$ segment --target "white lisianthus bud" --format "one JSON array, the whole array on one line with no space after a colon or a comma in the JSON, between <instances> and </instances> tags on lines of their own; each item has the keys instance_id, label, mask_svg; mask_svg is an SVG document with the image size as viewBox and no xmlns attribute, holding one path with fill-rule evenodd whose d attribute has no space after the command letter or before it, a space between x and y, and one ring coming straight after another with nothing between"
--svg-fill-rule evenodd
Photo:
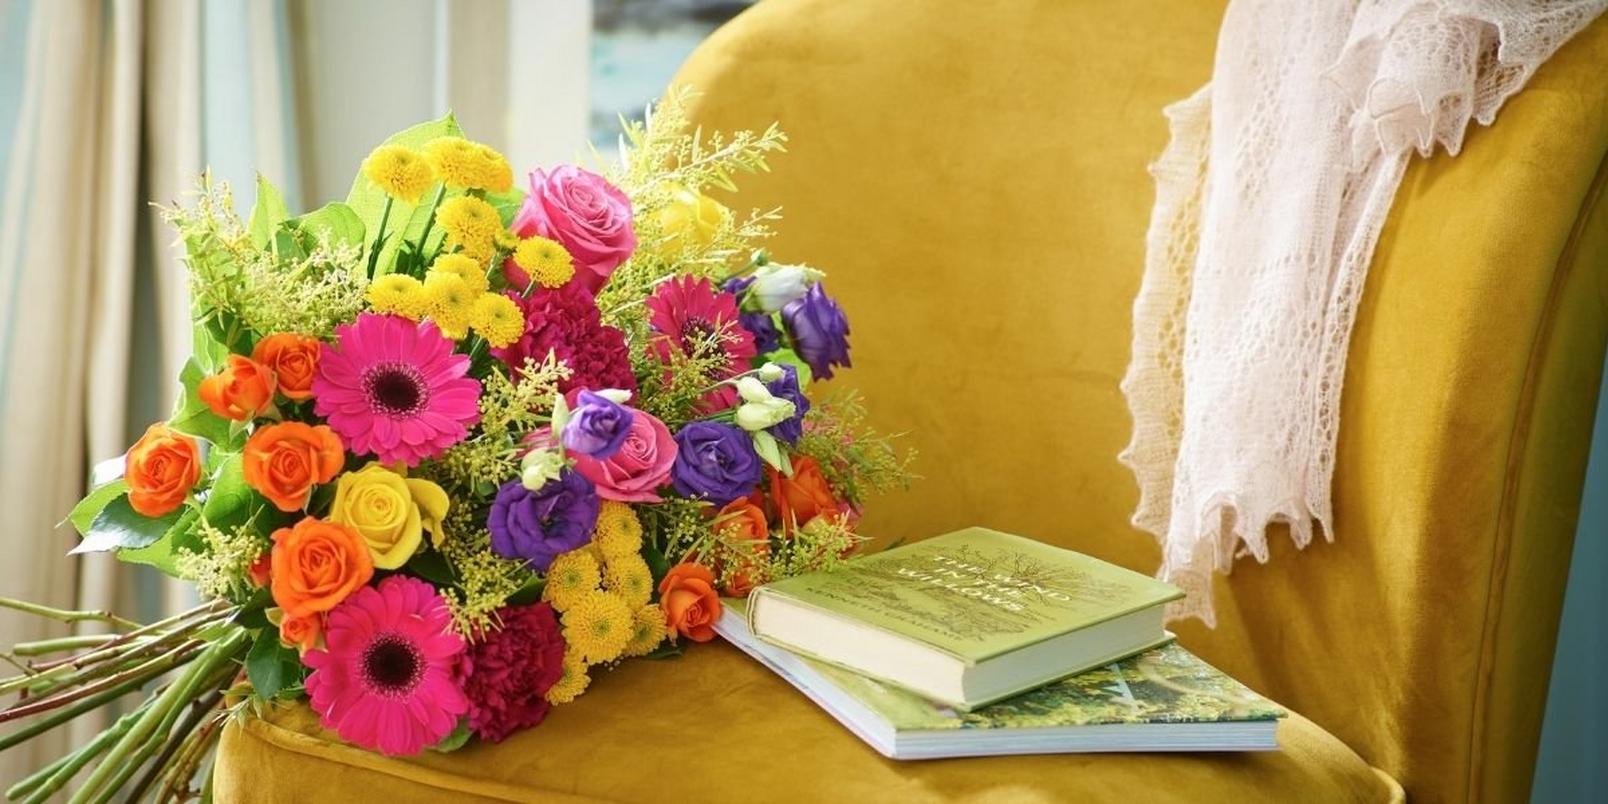
<instances>
[{"instance_id":1,"label":"white lisianthus bud","mask_svg":"<svg viewBox=\"0 0 1608 804\"><path fill-rule=\"evenodd\" d=\"M767 362L756 370L756 374L759 379L764 382L771 382L782 379L785 375L785 369L780 365L773 362Z\"/></svg>"},{"instance_id":2,"label":"white lisianthus bud","mask_svg":"<svg viewBox=\"0 0 1608 804\"><path fill-rule=\"evenodd\" d=\"M597 391L596 393L616 404L623 405L630 401L632 393L627 390L610 388Z\"/></svg>"},{"instance_id":3,"label":"white lisianthus bud","mask_svg":"<svg viewBox=\"0 0 1608 804\"><path fill-rule=\"evenodd\" d=\"M761 381L750 375L739 378L735 383L739 395L745 402L756 403L762 403L770 400L774 397L769 390Z\"/></svg>"},{"instance_id":4,"label":"white lisianthus bud","mask_svg":"<svg viewBox=\"0 0 1608 804\"><path fill-rule=\"evenodd\" d=\"M795 404L788 400L772 397L763 401L749 401L738 407L734 418L738 426L747 431L754 432L766 429L789 419L796 413Z\"/></svg>"},{"instance_id":5,"label":"white lisianthus bud","mask_svg":"<svg viewBox=\"0 0 1608 804\"><path fill-rule=\"evenodd\" d=\"M565 466L565 462L560 452L555 449L538 449L526 454L521 461L521 482L524 487L533 491L540 489L549 482L558 479Z\"/></svg>"},{"instance_id":6,"label":"white lisianthus bud","mask_svg":"<svg viewBox=\"0 0 1608 804\"><path fill-rule=\"evenodd\" d=\"M748 289L765 312L778 312L789 303L802 297L824 276L824 272L802 265L792 265L769 263L756 269L753 282Z\"/></svg>"}]
</instances>

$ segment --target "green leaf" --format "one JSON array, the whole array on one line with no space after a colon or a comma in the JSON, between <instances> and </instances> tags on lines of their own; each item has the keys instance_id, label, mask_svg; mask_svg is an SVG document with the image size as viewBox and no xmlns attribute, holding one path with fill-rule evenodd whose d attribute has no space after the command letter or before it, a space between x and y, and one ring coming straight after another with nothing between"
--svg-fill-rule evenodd
<instances>
[{"instance_id":1,"label":"green leaf","mask_svg":"<svg viewBox=\"0 0 1608 804\"><path fill-rule=\"evenodd\" d=\"M439 586L456 586L459 582L450 565L442 554L434 550L418 551L406 564L407 569L417 575Z\"/></svg>"},{"instance_id":2,"label":"green leaf","mask_svg":"<svg viewBox=\"0 0 1608 804\"><path fill-rule=\"evenodd\" d=\"M757 431L750 433L754 448L763 461L778 471L783 471L786 465L785 458L775 438L768 431Z\"/></svg>"},{"instance_id":3,"label":"green leaf","mask_svg":"<svg viewBox=\"0 0 1608 804\"><path fill-rule=\"evenodd\" d=\"M221 530L226 530L244 524L251 519L253 505L257 499L254 491L247 485L243 476L242 459L236 452L222 457L202 506L202 514L210 525Z\"/></svg>"},{"instance_id":4,"label":"green leaf","mask_svg":"<svg viewBox=\"0 0 1608 804\"><path fill-rule=\"evenodd\" d=\"M389 273L396 260L398 248L404 240L416 241L422 233L432 211L431 205L436 191L432 187L414 207L400 201L394 205L384 233L386 239L380 253L376 275ZM379 225L387 195L359 172L355 178L346 202L362 223L369 242L379 235ZM449 114L442 118L413 126L388 138L384 144L399 144L417 149L432 140L445 136L462 136L462 131L454 117ZM434 252L433 244L438 243L442 236L440 228L433 230L424 250L425 255Z\"/></svg>"},{"instance_id":5,"label":"green leaf","mask_svg":"<svg viewBox=\"0 0 1608 804\"><path fill-rule=\"evenodd\" d=\"M231 446L234 442L231 433L230 421L217 415L199 398L197 390L202 379L206 376L196 357L192 356L181 371L180 379L183 386L183 391L169 424L175 430L205 439L219 446Z\"/></svg>"},{"instance_id":6,"label":"green leaf","mask_svg":"<svg viewBox=\"0 0 1608 804\"><path fill-rule=\"evenodd\" d=\"M333 202L307 214L286 222L287 227L313 237L323 238L332 245L363 245L366 234L366 226L349 205L339 202Z\"/></svg>"},{"instance_id":7,"label":"green leaf","mask_svg":"<svg viewBox=\"0 0 1608 804\"><path fill-rule=\"evenodd\" d=\"M202 376L221 371L225 366L227 357L229 353L228 349L214 333L205 324L197 323L192 327L192 354L197 367Z\"/></svg>"},{"instance_id":8,"label":"green leaf","mask_svg":"<svg viewBox=\"0 0 1608 804\"><path fill-rule=\"evenodd\" d=\"M182 552L199 552L204 547L195 529L201 516L199 510L192 506L186 506L178 519L158 540L144 547L120 549L117 554L118 559L124 562L151 566L171 577L182 578L177 567L177 559Z\"/></svg>"},{"instance_id":9,"label":"green leaf","mask_svg":"<svg viewBox=\"0 0 1608 804\"><path fill-rule=\"evenodd\" d=\"M267 247L280 224L288 218L288 210L280 192L259 173L256 177L256 199L247 227L253 245L260 249Z\"/></svg>"},{"instance_id":10,"label":"green leaf","mask_svg":"<svg viewBox=\"0 0 1608 804\"><path fill-rule=\"evenodd\" d=\"M125 496L128 488L126 481L120 478L94 488L72 509L68 519L81 536L87 536L95 519L110 502L119 496Z\"/></svg>"},{"instance_id":11,"label":"green leaf","mask_svg":"<svg viewBox=\"0 0 1608 804\"><path fill-rule=\"evenodd\" d=\"M182 511L177 510L165 516L153 518L144 516L133 510L125 493L110 500L94 518L80 543L71 550L70 554L101 552L122 548L140 548L154 543L178 522Z\"/></svg>"},{"instance_id":12,"label":"green leaf","mask_svg":"<svg viewBox=\"0 0 1608 804\"><path fill-rule=\"evenodd\" d=\"M472 736L472 732L467 718L461 718L452 732L431 748L432 750L443 753L449 753L464 747Z\"/></svg>"},{"instance_id":13,"label":"green leaf","mask_svg":"<svg viewBox=\"0 0 1608 804\"><path fill-rule=\"evenodd\" d=\"M261 631L246 657L247 676L257 694L263 699L272 698L294 680L299 660L295 651L282 645L276 629L269 627Z\"/></svg>"}]
</instances>

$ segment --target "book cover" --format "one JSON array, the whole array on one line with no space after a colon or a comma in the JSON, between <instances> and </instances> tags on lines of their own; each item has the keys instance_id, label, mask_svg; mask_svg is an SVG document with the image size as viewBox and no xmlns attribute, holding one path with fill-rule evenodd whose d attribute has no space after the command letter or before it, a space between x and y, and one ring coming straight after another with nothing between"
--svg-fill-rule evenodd
<instances>
[{"instance_id":1,"label":"book cover","mask_svg":"<svg viewBox=\"0 0 1608 804\"><path fill-rule=\"evenodd\" d=\"M764 643L753 636L746 624L746 601L729 601L716 629L721 636L777 673L880 752L897 759L1046 752L1136 750L1245 750L1275 748L1271 728L1286 711L1173 642L969 712L960 711L883 682ZM1181 743L1165 734L1167 727L1182 724L1222 724L1228 726L1260 723L1269 728L1260 738L1238 731L1214 737L1192 734ZM1107 730L1077 727L1124 727L1120 736ZM1132 727L1157 727L1136 732Z\"/></svg>"},{"instance_id":2,"label":"book cover","mask_svg":"<svg viewBox=\"0 0 1608 804\"><path fill-rule=\"evenodd\" d=\"M761 587L754 595L777 595L925 643L972 665L1049 638L1181 597L1183 593L1164 582L1078 553L990 529L974 527L856 559L833 571L800 575Z\"/></svg>"}]
</instances>

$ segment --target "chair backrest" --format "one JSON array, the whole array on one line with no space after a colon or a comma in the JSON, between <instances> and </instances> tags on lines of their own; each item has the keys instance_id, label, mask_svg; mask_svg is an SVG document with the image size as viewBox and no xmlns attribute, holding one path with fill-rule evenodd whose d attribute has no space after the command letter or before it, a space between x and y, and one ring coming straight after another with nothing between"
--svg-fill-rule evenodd
<instances>
[{"instance_id":1,"label":"chair backrest","mask_svg":"<svg viewBox=\"0 0 1608 804\"><path fill-rule=\"evenodd\" d=\"M918 538L976 523L1012 530L1150 572L1159 558L1151 538L1129 526L1137 490L1116 459L1131 425L1120 390L1153 188L1145 169L1168 135L1160 109L1208 81L1222 5L1191 0L1103 4L1013 0L766 0L711 37L677 79L703 93L694 118L709 128L759 127L775 118L793 137L771 174L746 179L734 205L785 208L775 255L817 263L851 315L855 366L843 382L864 392L880 426L908 431L923 477L910 492L878 500L864 524L876 536ZM1608 327L1608 204L1600 203L1608 138L1608 19L1569 42L1503 110L1494 128L1471 132L1462 155L1420 160L1409 170L1376 253L1349 354L1335 485L1335 541L1296 553L1281 536L1266 567L1247 559L1218 586L1219 628L1180 627L1183 644L1326 727L1424 801L1520 801L1528 793Z\"/></svg>"}]
</instances>

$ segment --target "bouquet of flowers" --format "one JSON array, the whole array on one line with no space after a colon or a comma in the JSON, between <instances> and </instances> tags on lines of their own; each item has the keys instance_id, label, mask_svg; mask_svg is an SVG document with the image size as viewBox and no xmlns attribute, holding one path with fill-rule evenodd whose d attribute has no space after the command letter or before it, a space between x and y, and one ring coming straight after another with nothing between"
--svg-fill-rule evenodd
<instances>
[{"instance_id":1,"label":"bouquet of flowers","mask_svg":"<svg viewBox=\"0 0 1608 804\"><path fill-rule=\"evenodd\" d=\"M856 520L867 496L906 483L908 457L868 429L854 395L814 396L815 384L849 363L848 322L812 267L774 262L759 246L779 216L775 210L738 214L707 195L784 149L780 129L712 136L688 128L684 92L673 92L642 124L626 124L619 161L597 174L573 165L534 171L520 188L504 156L464 137L451 116L400 132L369 154L346 200L293 218L275 188L259 178L249 220L236 217L228 187L203 177L193 203L163 210L185 248L194 316L194 353L181 374L183 393L172 419L152 425L68 517L84 538L74 552L108 551L193 583L206 603L144 627L102 613L62 611L14 600L2 604L65 620L102 620L111 631L14 646L9 656L22 673L0 681L0 692L18 694L0 721L37 718L0 741L3 749L134 693L149 693L95 740L9 788L8 796L42 801L91 765L74 801L188 797L227 716L302 699L347 742L395 756L507 737L582 694L602 670L631 657L663 657L710 638L722 595L740 596L775 577L832 567L857 548Z\"/></svg>"}]
</instances>

